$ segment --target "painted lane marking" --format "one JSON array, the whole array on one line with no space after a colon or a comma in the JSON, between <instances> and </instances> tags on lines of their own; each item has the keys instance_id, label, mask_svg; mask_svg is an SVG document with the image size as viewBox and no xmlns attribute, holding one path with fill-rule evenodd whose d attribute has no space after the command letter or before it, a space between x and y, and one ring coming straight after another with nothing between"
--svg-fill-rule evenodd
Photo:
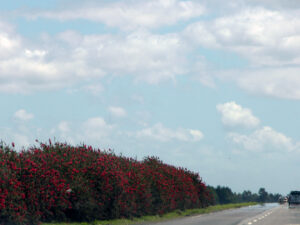
<instances>
[{"instance_id":1,"label":"painted lane marking","mask_svg":"<svg viewBox=\"0 0 300 225\"><path fill-rule=\"evenodd\" d=\"M259 222L257 221L261 220L270 215L274 212L271 211L263 215L260 215L262 216L255 218L257 219L253 219L253 221L251 221L246 224L251 225L254 223ZM286 224L289 225L300 225L300 224Z\"/></svg>"},{"instance_id":2,"label":"painted lane marking","mask_svg":"<svg viewBox=\"0 0 300 225\"><path fill-rule=\"evenodd\" d=\"M248 225L252 225L252 224L257 222L258 220L262 220L263 219L272 213L268 213L258 218L253 220L252 222L248 222ZM299 223L299 225L300 225L300 224Z\"/></svg>"}]
</instances>

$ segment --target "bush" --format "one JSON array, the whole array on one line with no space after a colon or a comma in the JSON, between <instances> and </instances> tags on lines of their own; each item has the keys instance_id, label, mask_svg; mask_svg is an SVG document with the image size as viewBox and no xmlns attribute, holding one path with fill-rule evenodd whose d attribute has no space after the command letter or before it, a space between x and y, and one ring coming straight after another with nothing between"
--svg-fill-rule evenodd
<instances>
[{"instance_id":1,"label":"bush","mask_svg":"<svg viewBox=\"0 0 300 225\"><path fill-rule=\"evenodd\" d=\"M165 164L157 158L149 157L139 161L121 156L117 156L112 152L100 151L84 145L76 147L60 143L50 144L40 143L40 147L32 147L25 151L17 152L6 146L0 146L0 224L37 224L41 221L84 221L137 217L145 215L166 213L176 209L181 210L208 206L211 202L211 195L197 173Z\"/></svg>"}]
</instances>

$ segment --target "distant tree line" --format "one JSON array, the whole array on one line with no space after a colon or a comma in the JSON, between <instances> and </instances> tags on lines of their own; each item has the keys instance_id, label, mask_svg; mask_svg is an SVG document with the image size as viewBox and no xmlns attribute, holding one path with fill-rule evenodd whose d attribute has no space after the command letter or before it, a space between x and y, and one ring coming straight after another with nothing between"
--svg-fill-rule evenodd
<instances>
[{"instance_id":1,"label":"distant tree line","mask_svg":"<svg viewBox=\"0 0 300 225\"><path fill-rule=\"evenodd\" d=\"M232 191L229 187L221 186L214 187L210 186L208 186L208 188L213 196L214 196L214 204L225 204L232 203L253 202L258 202L265 203L278 202L278 201L281 196L280 194L275 194L269 193L264 189L266 188L260 188L258 192L259 193L252 193L251 191L247 190L246 190L241 193L236 193Z\"/></svg>"}]
</instances>

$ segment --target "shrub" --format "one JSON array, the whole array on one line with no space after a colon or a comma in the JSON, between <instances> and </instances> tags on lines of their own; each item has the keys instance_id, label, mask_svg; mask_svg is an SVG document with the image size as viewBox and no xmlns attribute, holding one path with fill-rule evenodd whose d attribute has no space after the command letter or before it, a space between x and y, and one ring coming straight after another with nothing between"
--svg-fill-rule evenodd
<instances>
[{"instance_id":1,"label":"shrub","mask_svg":"<svg viewBox=\"0 0 300 225\"><path fill-rule=\"evenodd\" d=\"M208 206L211 202L211 197L205 185L197 174L183 168L179 168L166 164L154 157L148 157L141 161L116 155L110 151L101 151L85 145L75 147L61 143L50 144L40 143L40 147L32 147L25 151L17 152L6 146L0 145L0 223L9 224L37 224L41 221L87 221L118 218L128 218L154 214L161 214L177 209L181 210Z\"/></svg>"}]
</instances>

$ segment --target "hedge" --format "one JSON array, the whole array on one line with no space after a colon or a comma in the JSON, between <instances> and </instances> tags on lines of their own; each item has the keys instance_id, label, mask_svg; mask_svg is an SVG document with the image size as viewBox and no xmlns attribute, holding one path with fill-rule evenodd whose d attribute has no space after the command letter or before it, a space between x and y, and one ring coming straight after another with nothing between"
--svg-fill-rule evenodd
<instances>
[{"instance_id":1,"label":"hedge","mask_svg":"<svg viewBox=\"0 0 300 225\"><path fill-rule=\"evenodd\" d=\"M162 214L177 209L181 210L205 207L212 203L212 197L198 174L185 169L166 164L155 157L148 157L141 161L122 156L118 156L111 151L102 151L85 145L77 146L72 146L65 143L53 143L49 139L49 144L39 143L38 147L34 146L18 152L12 147L0 145L0 224L37 224L41 222L58 221L87 221L136 217L148 215Z\"/></svg>"}]
</instances>

